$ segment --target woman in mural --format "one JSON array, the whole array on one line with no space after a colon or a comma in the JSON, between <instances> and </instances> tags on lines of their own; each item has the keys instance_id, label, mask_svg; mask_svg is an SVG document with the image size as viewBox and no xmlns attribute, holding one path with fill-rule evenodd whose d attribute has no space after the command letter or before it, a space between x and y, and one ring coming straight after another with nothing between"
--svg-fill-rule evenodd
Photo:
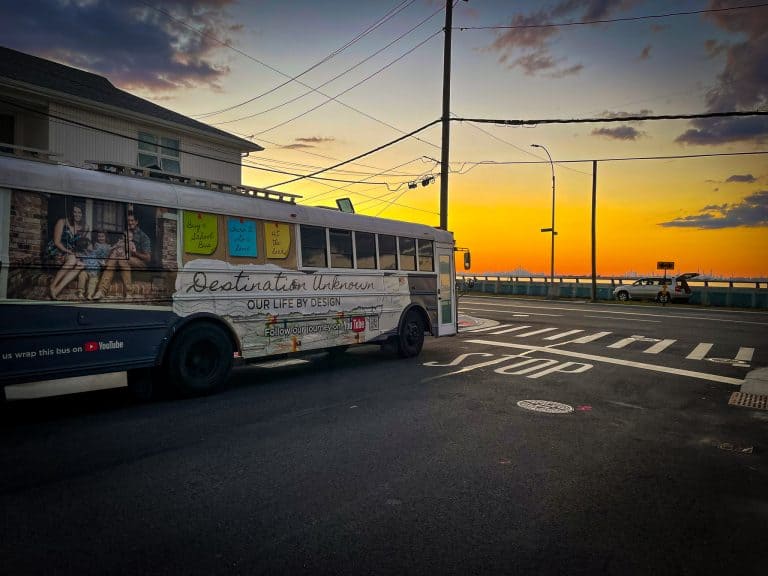
<instances>
[{"instance_id":1,"label":"woman in mural","mask_svg":"<svg viewBox=\"0 0 768 576\"><path fill-rule=\"evenodd\" d=\"M84 262L77 256L77 241L88 234L85 229L85 219L84 208L78 204L72 204L68 214L57 220L53 231L53 235L46 248L46 254L59 268L49 288L51 298L57 300L61 291L78 276L84 267Z\"/></svg>"}]
</instances>

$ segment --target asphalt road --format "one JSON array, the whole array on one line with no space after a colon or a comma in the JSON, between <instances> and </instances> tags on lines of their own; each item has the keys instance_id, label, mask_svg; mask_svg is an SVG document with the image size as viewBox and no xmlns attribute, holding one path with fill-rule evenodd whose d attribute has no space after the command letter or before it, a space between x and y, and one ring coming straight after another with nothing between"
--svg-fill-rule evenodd
<instances>
[{"instance_id":1,"label":"asphalt road","mask_svg":"<svg viewBox=\"0 0 768 576\"><path fill-rule=\"evenodd\" d=\"M675 306L620 306L466 297L460 302L463 312L486 320L452 338L429 339L420 358L401 361L373 347L360 347L333 361L323 354L304 362L251 366L238 370L227 389L213 397L142 405L131 403L122 389L4 406L0 431L0 565L6 574L756 574L765 574L765 536L768 523L768 412L728 405L728 399L749 371L768 365L768 314L717 311ZM518 405L559 410L550 414Z\"/></svg>"}]
</instances>

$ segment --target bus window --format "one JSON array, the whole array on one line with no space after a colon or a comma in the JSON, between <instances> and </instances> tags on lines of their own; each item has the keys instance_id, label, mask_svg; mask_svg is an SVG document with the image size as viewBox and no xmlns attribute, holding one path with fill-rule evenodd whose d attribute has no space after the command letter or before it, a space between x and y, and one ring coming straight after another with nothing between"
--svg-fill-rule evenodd
<instances>
[{"instance_id":1,"label":"bus window","mask_svg":"<svg viewBox=\"0 0 768 576\"><path fill-rule=\"evenodd\" d=\"M375 235L371 233L359 232L355 232L356 263L356 267L362 269L376 269L376 256Z\"/></svg>"},{"instance_id":2,"label":"bus window","mask_svg":"<svg viewBox=\"0 0 768 576\"><path fill-rule=\"evenodd\" d=\"M379 260L380 268L384 270L397 270L397 259L396 240L394 236L380 234L378 238L379 244Z\"/></svg>"},{"instance_id":3,"label":"bus window","mask_svg":"<svg viewBox=\"0 0 768 576\"><path fill-rule=\"evenodd\" d=\"M331 229L329 231L331 259L331 268L353 268L352 249L352 232L347 230Z\"/></svg>"},{"instance_id":4,"label":"bus window","mask_svg":"<svg viewBox=\"0 0 768 576\"><path fill-rule=\"evenodd\" d=\"M433 250L433 245L432 241L419 239L418 242L418 255L419 271L434 271Z\"/></svg>"},{"instance_id":5,"label":"bus window","mask_svg":"<svg viewBox=\"0 0 768 576\"><path fill-rule=\"evenodd\" d=\"M327 250L325 229L320 227L301 225L301 245L302 265L306 267L327 267Z\"/></svg>"},{"instance_id":6,"label":"bus window","mask_svg":"<svg viewBox=\"0 0 768 576\"><path fill-rule=\"evenodd\" d=\"M412 238L399 237L400 266L402 270L415 271L416 269L416 244L414 239Z\"/></svg>"}]
</instances>

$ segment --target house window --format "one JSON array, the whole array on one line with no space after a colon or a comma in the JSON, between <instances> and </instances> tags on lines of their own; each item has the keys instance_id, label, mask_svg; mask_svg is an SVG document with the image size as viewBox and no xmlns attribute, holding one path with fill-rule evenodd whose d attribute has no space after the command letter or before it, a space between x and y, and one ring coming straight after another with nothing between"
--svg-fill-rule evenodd
<instances>
[{"instance_id":1,"label":"house window","mask_svg":"<svg viewBox=\"0 0 768 576\"><path fill-rule=\"evenodd\" d=\"M138 153L138 167L152 168L171 173L180 174L180 141L177 139L160 136L146 132L139 132Z\"/></svg>"}]
</instances>

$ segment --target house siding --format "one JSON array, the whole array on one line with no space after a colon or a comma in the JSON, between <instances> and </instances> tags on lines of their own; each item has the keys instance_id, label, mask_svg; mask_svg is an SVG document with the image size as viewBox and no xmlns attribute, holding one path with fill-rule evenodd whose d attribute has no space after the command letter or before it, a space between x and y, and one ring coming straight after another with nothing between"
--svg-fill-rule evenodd
<instances>
[{"instance_id":1,"label":"house siding","mask_svg":"<svg viewBox=\"0 0 768 576\"><path fill-rule=\"evenodd\" d=\"M237 184L241 183L240 156L239 152L181 132L158 127L151 124L142 124L63 104L51 102L49 110L51 117L49 123L49 142L47 148L58 155L57 160L78 166L82 166L91 161L108 161L128 165L136 165L138 150L137 138L139 130L179 139L181 149L192 153L181 153L181 173L196 178ZM95 128L91 129L75 124L69 124L60 118ZM213 158L203 158L194 154L200 154ZM221 162L215 159L226 160Z\"/></svg>"}]
</instances>

